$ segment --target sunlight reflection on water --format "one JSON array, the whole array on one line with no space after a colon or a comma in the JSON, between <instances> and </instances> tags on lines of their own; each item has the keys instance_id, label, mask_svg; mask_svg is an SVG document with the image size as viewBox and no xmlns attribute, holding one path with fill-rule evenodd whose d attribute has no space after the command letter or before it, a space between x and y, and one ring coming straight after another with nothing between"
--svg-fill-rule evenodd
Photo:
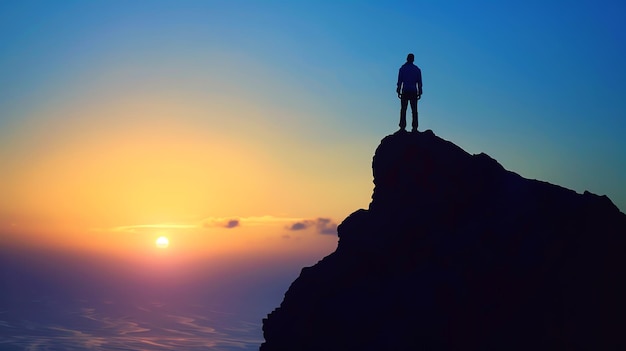
<instances>
[{"instance_id":1,"label":"sunlight reflection on water","mask_svg":"<svg viewBox=\"0 0 626 351\"><path fill-rule=\"evenodd\" d=\"M42 314L26 316L22 315L12 318L8 311L0 311L0 349L5 350L190 350L257 350L262 341L260 323L237 320L232 314L203 309L199 306L189 306L183 309L155 302L131 306L117 306L109 301L105 301L95 304L83 301L74 306L58 311L42 308ZM40 301L32 301L35 312Z\"/></svg>"}]
</instances>

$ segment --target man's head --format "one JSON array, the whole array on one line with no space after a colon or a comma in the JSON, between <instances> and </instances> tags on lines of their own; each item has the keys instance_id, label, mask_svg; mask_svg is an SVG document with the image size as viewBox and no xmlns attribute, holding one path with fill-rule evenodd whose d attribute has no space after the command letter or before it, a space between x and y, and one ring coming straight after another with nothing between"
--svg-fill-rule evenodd
<instances>
[{"instance_id":1,"label":"man's head","mask_svg":"<svg viewBox=\"0 0 626 351\"><path fill-rule=\"evenodd\" d=\"M407 62L412 63L414 62L414 54L410 53L407 56Z\"/></svg>"}]
</instances>

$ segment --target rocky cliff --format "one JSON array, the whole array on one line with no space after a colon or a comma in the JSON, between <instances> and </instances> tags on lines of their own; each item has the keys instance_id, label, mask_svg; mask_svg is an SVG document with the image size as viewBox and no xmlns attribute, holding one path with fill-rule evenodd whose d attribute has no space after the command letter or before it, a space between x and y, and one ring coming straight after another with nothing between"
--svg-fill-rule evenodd
<instances>
[{"instance_id":1,"label":"rocky cliff","mask_svg":"<svg viewBox=\"0 0 626 351\"><path fill-rule=\"evenodd\" d=\"M265 340L261 351L294 350L433 350L626 349L626 280L626 218L607 197L586 192L582 194L548 183L524 178L504 168L486 154L473 155L427 131L420 133L398 133L383 138L373 157L374 191L369 209L353 212L338 228L339 242L337 250L313 266L305 268L286 293L283 302L262 322Z\"/></svg>"}]
</instances>

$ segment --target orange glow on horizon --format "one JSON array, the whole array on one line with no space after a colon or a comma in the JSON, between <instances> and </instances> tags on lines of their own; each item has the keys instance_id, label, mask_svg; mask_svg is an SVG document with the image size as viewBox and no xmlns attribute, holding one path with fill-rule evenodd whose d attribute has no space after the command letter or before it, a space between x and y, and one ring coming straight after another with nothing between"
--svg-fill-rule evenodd
<instances>
[{"instance_id":1,"label":"orange glow on horizon","mask_svg":"<svg viewBox=\"0 0 626 351\"><path fill-rule=\"evenodd\" d=\"M315 197L327 194L327 181L334 181L335 175L319 178L307 168L282 161L274 155L278 150L293 153L295 159L317 160L295 148L284 148L285 140L264 135L252 135L238 128L242 116L261 113L251 108L215 106L187 103L161 96L135 98L127 97L120 102L113 98L108 105L92 101L79 101L74 105L41 107L28 118L39 122L24 124L0 152L4 160L0 191L8 201L0 202L0 243L26 246L95 251L117 255L150 257L155 249L155 234L166 229L169 243L167 257L223 256L233 253L283 250L288 240L282 238L286 225L304 215L314 218L329 213L320 213L317 208L336 205L328 201L320 201ZM292 212L281 217L263 216L284 212L287 207Z\"/></svg>"},{"instance_id":2,"label":"orange glow on horizon","mask_svg":"<svg viewBox=\"0 0 626 351\"><path fill-rule=\"evenodd\" d=\"M172 221L208 213L222 214L237 211L244 215L254 210L249 198L270 198L266 192L272 179L270 162L263 161L263 157L245 143L227 139L206 131L198 131L183 124L166 124L158 127L150 123L130 123L127 129L117 120L118 125L99 130L95 129L44 138L47 147L27 156L30 145L26 145L21 158L19 152L12 155L13 166L0 187L11 201L0 205L0 219L16 226L27 227L35 226L37 231L58 232L83 231L93 227L112 227L130 223L148 223Z\"/></svg>"}]
</instances>

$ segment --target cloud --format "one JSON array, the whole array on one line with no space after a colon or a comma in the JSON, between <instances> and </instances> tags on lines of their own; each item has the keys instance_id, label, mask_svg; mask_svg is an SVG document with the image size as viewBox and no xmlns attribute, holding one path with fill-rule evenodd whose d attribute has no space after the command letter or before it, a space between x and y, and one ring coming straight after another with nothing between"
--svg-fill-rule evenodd
<instances>
[{"instance_id":1,"label":"cloud","mask_svg":"<svg viewBox=\"0 0 626 351\"><path fill-rule=\"evenodd\" d=\"M300 222L297 222L292 224L289 228L289 230L295 231L299 230L303 230L313 225L313 221L304 221Z\"/></svg>"},{"instance_id":2,"label":"cloud","mask_svg":"<svg viewBox=\"0 0 626 351\"><path fill-rule=\"evenodd\" d=\"M235 228L241 226L242 222L239 218L208 218L203 220L202 227L207 228L218 227L232 229L230 228Z\"/></svg>"},{"instance_id":3,"label":"cloud","mask_svg":"<svg viewBox=\"0 0 626 351\"><path fill-rule=\"evenodd\" d=\"M240 225L240 221L237 219L232 219L228 221L225 226L227 228L234 228L239 226Z\"/></svg>"},{"instance_id":4,"label":"cloud","mask_svg":"<svg viewBox=\"0 0 626 351\"><path fill-rule=\"evenodd\" d=\"M337 234L337 224L332 221L331 219L327 218L318 218L316 226L320 234L330 234L332 235Z\"/></svg>"},{"instance_id":5,"label":"cloud","mask_svg":"<svg viewBox=\"0 0 626 351\"><path fill-rule=\"evenodd\" d=\"M298 221L286 227L291 231L295 231L304 230L310 228L314 228L320 234L328 234L332 235L337 234L337 224L333 222L330 218L319 218L315 219L307 219Z\"/></svg>"}]
</instances>

